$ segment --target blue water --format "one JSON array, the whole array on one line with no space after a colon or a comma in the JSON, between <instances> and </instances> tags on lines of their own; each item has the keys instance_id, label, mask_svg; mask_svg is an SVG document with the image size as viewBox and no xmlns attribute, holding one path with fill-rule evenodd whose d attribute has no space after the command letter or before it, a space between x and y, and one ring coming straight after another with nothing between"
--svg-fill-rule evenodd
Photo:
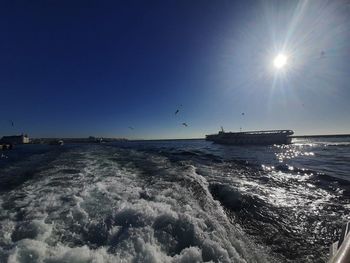
<instances>
[{"instance_id":1,"label":"blue water","mask_svg":"<svg viewBox=\"0 0 350 263\"><path fill-rule=\"evenodd\" d=\"M23 145L2 154L0 162L0 262L242 262L327 262L329 246L338 238L341 225L350 219L350 138L335 138L331 139L295 139L291 145L281 146L223 146L202 140L129 142L106 144L52 146L44 145Z\"/></svg>"}]
</instances>

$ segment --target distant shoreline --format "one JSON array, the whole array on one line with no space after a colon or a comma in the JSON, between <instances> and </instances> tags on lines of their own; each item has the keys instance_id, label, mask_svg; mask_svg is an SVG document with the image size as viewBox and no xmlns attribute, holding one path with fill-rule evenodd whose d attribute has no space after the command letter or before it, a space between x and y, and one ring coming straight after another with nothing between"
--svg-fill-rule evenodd
<instances>
[{"instance_id":1,"label":"distant shoreline","mask_svg":"<svg viewBox=\"0 0 350 263\"><path fill-rule=\"evenodd\" d=\"M180 141L199 140L205 140L205 137L201 138L194 138L168 139L124 139L103 138L102 136L102 140L106 139L105 140L105 142L135 142L156 141ZM60 140L64 140L65 142L82 143L92 143L93 141L86 140L86 138L67 138L60 137L56 138L33 138L35 142L37 139L38 141L42 140L46 142L49 141L60 139ZM290 136L293 138L337 138L350 137L350 134L330 134L328 135L300 135Z\"/></svg>"}]
</instances>

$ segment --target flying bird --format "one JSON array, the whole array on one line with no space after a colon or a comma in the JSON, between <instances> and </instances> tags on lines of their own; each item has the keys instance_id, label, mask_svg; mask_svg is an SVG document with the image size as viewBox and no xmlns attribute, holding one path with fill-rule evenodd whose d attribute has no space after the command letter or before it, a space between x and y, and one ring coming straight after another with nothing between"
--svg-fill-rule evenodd
<instances>
[{"instance_id":1,"label":"flying bird","mask_svg":"<svg viewBox=\"0 0 350 263\"><path fill-rule=\"evenodd\" d=\"M246 114L243 112L240 114L243 116Z\"/></svg>"},{"instance_id":2,"label":"flying bird","mask_svg":"<svg viewBox=\"0 0 350 263\"><path fill-rule=\"evenodd\" d=\"M320 54L320 58L323 58L325 55L325 51L321 51Z\"/></svg>"},{"instance_id":3,"label":"flying bird","mask_svg":"<svg viewBox=\"0 0 350 263\"><path fill-rule=\"evenodd\" d=\"M187 123L182 123L183 126L188 127Z\"/></svg>"},{"instance_id":4,"label":"flying bird","mask_svg":"<svg viewBox=\"0 0 350 263\"><path fill-rule=\"evenodd\" d=\"M175 111L175 115L177 115L179 113L180 109L182 106L182 104L180 104L178 109Z\"/></svg>"},{"instance_id":5,"label":"flying bird","mask_svg":"<svg viewBox=\"0 0 350 263\"><path fill-rule=\"evenodd\" d=\"M134 128L130 126L128 128L132 130L134 130Z\"/></svg>"}]
</instances>

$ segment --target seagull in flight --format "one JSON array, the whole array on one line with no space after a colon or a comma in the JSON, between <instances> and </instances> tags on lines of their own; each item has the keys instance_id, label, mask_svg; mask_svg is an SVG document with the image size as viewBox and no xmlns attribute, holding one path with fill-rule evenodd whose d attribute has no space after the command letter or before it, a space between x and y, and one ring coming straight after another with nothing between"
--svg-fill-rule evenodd
<instances>
[{"instance_id":1,"label":"seagull in flight","mask_svg":"<svg viewBox=\"0 0 350 263\"><path fill-rule=\"evenodd\" d=\"M188 127L187 123L182 123L183 126Z\"/></svg>"},{"instance_id":2,"label":"seagull in flight","mask_svg":"<svg viewBox=\"0 0 350 263\"><path fill-rule=\"evenodd\" d=\"M182 106L182 104L180 104L178 108L175 112L175 116L176 115L179 113L180 109Z\"/></svg>"},{"instance_id":3,"label":"seagull in flight","mask_svg":"<svg viewBox=\"0 0 350 263\"><path fill-rule=\"evenodd\" d=\"M323 58L325 55L325 51L322 50L320 53L320 58Z\"/></svg>"}]
</instances>

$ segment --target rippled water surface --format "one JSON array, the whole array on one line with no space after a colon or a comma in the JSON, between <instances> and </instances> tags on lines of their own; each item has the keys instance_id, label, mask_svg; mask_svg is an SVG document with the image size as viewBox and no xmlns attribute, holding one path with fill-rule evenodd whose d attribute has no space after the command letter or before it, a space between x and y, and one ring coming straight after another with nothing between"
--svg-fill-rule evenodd
<instances>
[{"instance_id":1,"label":"rippled water surface","mask_svg":"<svg viewBox=\"0 0 350 263\"><path fill-rule=\"evenodd\" d=\"M105 144L52 146L40 145L24 145L4 154L0 159L0 262L226 262L327 262L329 245L338 238L341 225L350 218L350 140L345 138L332 139L296 139L291 146L222 146L201 140L191 141L158 141Z\"/></svg>"}]
</instances>

